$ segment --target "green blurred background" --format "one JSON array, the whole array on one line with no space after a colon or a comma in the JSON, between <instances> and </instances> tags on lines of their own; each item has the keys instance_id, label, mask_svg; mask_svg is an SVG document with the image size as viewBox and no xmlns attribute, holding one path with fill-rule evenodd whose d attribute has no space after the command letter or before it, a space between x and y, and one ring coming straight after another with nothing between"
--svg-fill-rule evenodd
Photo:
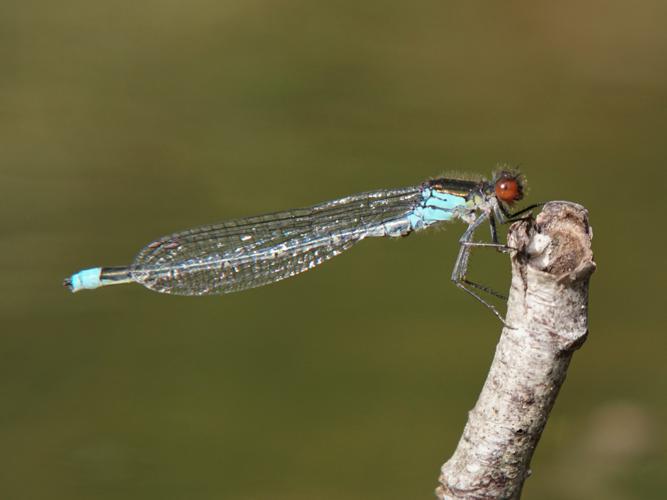
<instances>
[{"instance_id":1,"label":"green blurred background","mask_svg":"<svg viewBox=\"0 0 667 500\"><path fill-rule=\"evenodd\" d=\"M8 0L0 9L0 180L1 192L0 499L431 499L441 464L452 452L484 380L500 329L496 318L448 282L461 224L396 241L368 241L315 271L271 286L225 297L179 298L152 293L136 285L71 295L61 287L63 277L85 266L127 264L142 246L162 234L205 223L305 205L369 189L412 185L449 170L488 175L498 162L519 163L530 181L529 202L563 198L585 204L590 211L598 271L592 278L590 337L574 361L534 459L524 498L557 499L656 499L665 497L667 393L663 203L667 149L667 3L660 1L620 2L325 2L294 0L56 2ZM509 265L505 256L479 252L473 263L473 275L506 289Z\"/></svg>"}]
</instances>

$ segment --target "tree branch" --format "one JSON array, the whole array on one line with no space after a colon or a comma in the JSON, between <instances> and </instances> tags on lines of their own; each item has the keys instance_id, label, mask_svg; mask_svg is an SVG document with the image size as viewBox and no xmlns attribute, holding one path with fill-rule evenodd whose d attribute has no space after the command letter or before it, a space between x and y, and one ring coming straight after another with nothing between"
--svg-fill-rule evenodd
<instances>
[{"instance_id":1,"label":"tree branch","mask_svg":"<svg viewBox=\"0 0 667 500\"><path fill-rule=\"evenodd\" d=\"M525 478L530 474L529 464L565 376L573 352L583 344L587 335L589 277L595 269L590 243L592 235L585 207L569 202L549 202L535 220L523 220L511 225L507 245L517 249L512 258L512 279L506 321L513 328L504 328L487 378L475 407L471 410L462 436L452 457L443 465L436 494L439 499L519 499Z\"/></svg>"}]
</instances>

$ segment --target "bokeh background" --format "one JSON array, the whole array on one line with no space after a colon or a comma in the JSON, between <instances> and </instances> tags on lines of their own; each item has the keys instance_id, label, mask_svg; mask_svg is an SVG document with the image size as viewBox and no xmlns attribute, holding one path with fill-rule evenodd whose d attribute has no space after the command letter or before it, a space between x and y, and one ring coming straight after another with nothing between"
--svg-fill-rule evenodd
<instances>
[{"instance_id":1,"label":"bokeh background","mask_svg":"<svg viewBox=\"0 0 667 500\"><path fill-rule=\"evenodd\" d=\"M452 452L484 380L500 329L496 318L448 282L461 224L395 241L367 241L314 272L264 288L222 297L182 298L154 294L138 286L114 287L73 296L60 287L63 277L85 266L127 264L144 244L161 235L200 224L300 206L375 188L408 186L450 170L488 175L500 161L520 166L530 181L529 201L572 199L589 207L598 269L592 280L589 340L577 354L535 457L524 497L546 499L659 499L667 492L666 457L667 382L665 320L664 209L667 113L667 3L660 1L511 2L247 0L120 0L112 2L8 0L0 7L0 255L3 263L0 284L0 497L4 499L432 499L440 465ZM509 264L502 254L477 252L472 275L506 290Z\"/></svg>"}]
</instances>

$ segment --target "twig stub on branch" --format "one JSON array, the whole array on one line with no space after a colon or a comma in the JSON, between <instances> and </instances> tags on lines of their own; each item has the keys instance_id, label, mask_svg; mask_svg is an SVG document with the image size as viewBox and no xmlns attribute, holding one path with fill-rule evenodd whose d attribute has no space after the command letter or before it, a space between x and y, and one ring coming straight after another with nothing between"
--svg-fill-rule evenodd
<instances>
[{"instance_id":1,"label":"twig stub on branch","mask_svg":"<svg viewBox=\"0 0 667 500\"><path fill-rule=\"evenodd\" d=\"M525 479L529 474L529 464L559 390L564 380L572 354L586 340L588 324L588 280L595 267L590 246L592 234L585 207L569 202L549 202L535 220L526 219L512 225L508 239L509 246L517 249L512 258L512 281L506 319L511 328L504 328L486 381L476 404L471 412L455 453L443 466L437 496L441 499L518 499Z\"/></svg>"}]
</instances>

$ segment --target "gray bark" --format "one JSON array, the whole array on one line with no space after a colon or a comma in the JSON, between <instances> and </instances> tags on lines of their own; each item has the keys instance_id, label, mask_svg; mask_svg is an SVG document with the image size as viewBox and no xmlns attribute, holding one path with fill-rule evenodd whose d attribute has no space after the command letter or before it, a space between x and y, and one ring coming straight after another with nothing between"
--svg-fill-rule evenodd
<instances>
[{"instance_id":1,"label":"gray bark","mask_svg":"<svg viewBox=\"0 0 667 500\"><path fill-rule=\"evenodd\" d=\"M453 455L442 467L439 486L435 493L439 499L519 499L525 479L530 475L529 467L532 456L564 379L573 352L582 345L588 335L588 283L595 266L590 246L592 234L585 208L570 202L549 202L535 220L526 220L513 223L508 236L508 246L518 249L512 255L512 278L506 321L509 326L504 328L487 378L475 407L471 410L463 434Z\"/></svg>"}]
</instances>

